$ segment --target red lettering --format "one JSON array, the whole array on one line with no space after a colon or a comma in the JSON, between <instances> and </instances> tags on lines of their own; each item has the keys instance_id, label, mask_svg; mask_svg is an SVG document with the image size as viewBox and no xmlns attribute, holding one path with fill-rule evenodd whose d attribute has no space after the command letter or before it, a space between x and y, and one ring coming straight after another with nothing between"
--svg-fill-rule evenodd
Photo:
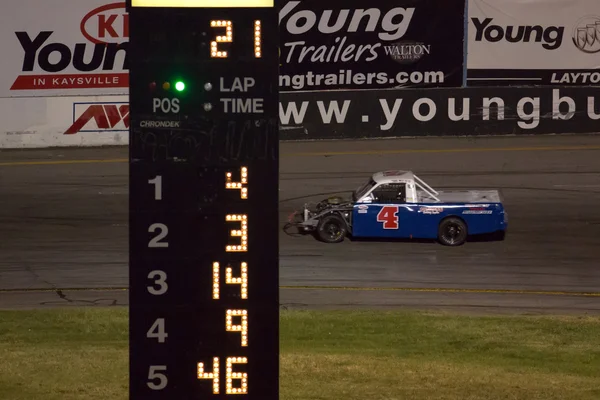
<instances>
[{"instance_id":1,"label":"red lettering","mask_svg":"<svg viewBox=\"0 0 600 400\"><path fill-rule=\"evenodd\" d=\"M124 104L119 107L119 112L122 118L122 120L126 128L129 128L129 106L128 104Z\"/></svg>"},{"instance_id":2,"label":"red lettering","mask_svg":"<svg viewBox=\"0 0 600 400\"><path fill-rule=\"evenodd\" d=\"M126 128L129 128L129 105L125 104L118 107L112 104L104 105L97 104L89 106L79 118L77 118L64 134L66 135L78 133L89 121L94 120L98 130L102 130L114 128L122 120Z\"/></svg>"},{"instance_id":3,"label":"red lettering","mask_svg":"<svg viewBox=\"0 0 600 400\"><path fill-rule=\"evenodd\" d=\"M105 105L104 108L105 113L107 117L109 125L111 128L115 126L122 119L118 109L117 110L117 106L113 105Z\"/></svg>"},{"instance_id":4,"label":"red lettering","mask_svg":"<svg viewBox=\"0 0 600 400\"><path fill-rule=\"evenodd\" d=\"M398 221L398 206L384 206L380 211L377 216L377 221L383 223L383 229L398 229L399 226Z\"/></svg>"},{"instance_id":5,"label":"red lettering","mask_svg":"<svg viewBox=\"0 0 600 400\"><path fill-rule=\"evenodd\" d=\"M118 35L113 26L113 25L118 15L111 15L107 17L106 15L99 15L98 28L98 37L102 38L106 37L106 32L111 37L115 38L119 36Z\"/></svg>"}]
</instances>

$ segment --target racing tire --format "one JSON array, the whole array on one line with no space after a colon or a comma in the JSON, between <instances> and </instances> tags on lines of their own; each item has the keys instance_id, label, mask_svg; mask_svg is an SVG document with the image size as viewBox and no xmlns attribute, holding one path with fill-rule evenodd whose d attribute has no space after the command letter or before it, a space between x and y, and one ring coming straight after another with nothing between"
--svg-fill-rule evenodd
<instances>
[{"instance_id":1,"label":"racing tire","mask_svg":"<svg viewBox=\"0 0 600 400\"><path fill-rule=\"evenodd\" d=\"M338 243L343 241L347 233L347 229L345 221L341 217L337 215L328 215L321 219L318 224L316 231L316 235L319 240L326 243Z\"/></svg>"},{"instance_id":2,"label":"racing tire","mask_svg":"<svg viewBox=\"0 0 600 400\"><path fill-rule=\"evenodd\" d=\"M458 246L462 245L466 242L468 234L467 226L464 221L458 218L451 217L443 220L440 224L438 230L438 240L442 245L449 246Z\"/></svg>"}]
</instances>

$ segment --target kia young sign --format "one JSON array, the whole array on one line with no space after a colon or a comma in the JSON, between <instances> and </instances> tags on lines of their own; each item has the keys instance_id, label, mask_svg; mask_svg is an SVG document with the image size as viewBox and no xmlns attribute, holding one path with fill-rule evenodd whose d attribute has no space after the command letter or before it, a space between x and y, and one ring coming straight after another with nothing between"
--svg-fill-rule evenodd
<instances>
[{"instance_id":1,"label":"kia young sign","mask_svg":"<svg viewBox=\"0 0 600 400\"><path fill-rule=\"evenodd\" d=\"M521 0L469 0L468 33L467 82L469 86L538 85L600 85L600 2L596 0L558 0L550 2L546 0L533 0L525 2Z\"/></svg>"},{"instance_id":2,"label":"kia young sign","mask_svg":"<svg viewBox=\"0 0 600 400\"><path fill-rule=\"evenodd\" d=\"M366 3L356 0L342 1L292 0L286 2L279 11L280 35L280 87L282 92L289 91L419 87L457 87L463 84L464 0L401 0L397 1L375 0Z\"/></svg>"},{"instance_id":3,"label":"kia young sign","mask_svg":"<svg viewBox=\"0 0 600 400\"><path fill-rule=\"evenodd\" d=\"M1 89L0 97L128 94L127 52L129 24L124 2L101 0L72 1L58 0L40 2L35 0L4 0L4 5L12 12L3 14L0 44L3 56L0 62L2 74L0 78Z\"/></svg>"},{"instance_id":4,"label":"kia young sign","mask_svg":"<svg viewBox=\"0 0 600 400\"><path fill-rule=\"evenodd\" d=\"M600 94L596 88L555 86L542 88L532 87L513 88L509 87L491 87L448 89L407 89L398 91L378 90L288 93L281 97L280 110L281 137L285 140L344 139L376 138L410 136L484 135L574 133L585 133L596 132L600 119Z\"/></svg>"}]
</instances>

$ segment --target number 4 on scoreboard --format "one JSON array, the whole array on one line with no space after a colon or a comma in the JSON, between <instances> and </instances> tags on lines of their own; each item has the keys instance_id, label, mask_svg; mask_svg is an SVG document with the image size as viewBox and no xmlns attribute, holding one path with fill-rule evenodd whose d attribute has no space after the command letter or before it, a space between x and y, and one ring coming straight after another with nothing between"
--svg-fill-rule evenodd
<instances>
[{"instance_id":1,"label":"number 4 on scoreboard","mask_svg":"<svg viewBox=\"0 0 600 400\"><path fill-rule=\"evenodd\" d=\"M398 229L399 227L398 218L398 214L399 206L383 206L377 215L377 222L383 223L383 229Z\"/></svg>"}]
</instances>

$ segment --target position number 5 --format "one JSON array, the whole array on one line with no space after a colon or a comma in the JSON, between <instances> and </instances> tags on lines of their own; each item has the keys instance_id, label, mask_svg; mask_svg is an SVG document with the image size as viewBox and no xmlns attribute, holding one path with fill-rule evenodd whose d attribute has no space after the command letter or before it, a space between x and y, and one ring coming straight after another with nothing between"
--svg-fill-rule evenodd
<instances>
[{"instance_id":1,"label":"position number 5","mask_svg":"<svg viewBox=\"0 0 600 400\"><path fill-rule=\"evenodd\" d=\"M153 365L155 366L150 366L148 376L148 380L147 385L150 389L155 390L160 390L164 389L167 385L168 381L166 376L163 372L167 371L167 367L163 365Z\"/></svg>"}]
</instances>

